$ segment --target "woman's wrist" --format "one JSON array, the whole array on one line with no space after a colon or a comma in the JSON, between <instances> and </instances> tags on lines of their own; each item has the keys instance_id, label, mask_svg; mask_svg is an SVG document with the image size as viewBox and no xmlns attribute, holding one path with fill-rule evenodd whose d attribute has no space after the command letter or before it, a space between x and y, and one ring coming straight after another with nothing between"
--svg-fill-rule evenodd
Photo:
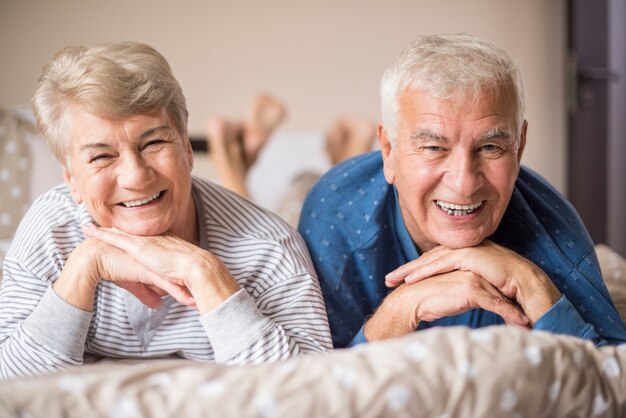
<instances>
[{"instance_id":1,"label":"woman's wrist","mask_svg":"<svg viewBox=\"0 0 626 418\"><path fill-rule=\"evenodd\" d=\"M74 250L68 259L59 278L53 283L53 289L57 295L72 305L82 310L89 311L93 310L94 297L96 288L100 280L97 268L93 253L81 245Z\"/></svg>"},{"instance_id":2,"label":"woman's wrist","mask_svg":"<svg viewBox=\"0 0 626 418\"><path fill-rule=\"evenodd\" d=\"M188 287L194 298L198 311L202 314L207 313L217 308L241 288L225 265L216 256L211 256L208 260L195 266L191 269L188 278Z\"/></svg>"}]
</instances>

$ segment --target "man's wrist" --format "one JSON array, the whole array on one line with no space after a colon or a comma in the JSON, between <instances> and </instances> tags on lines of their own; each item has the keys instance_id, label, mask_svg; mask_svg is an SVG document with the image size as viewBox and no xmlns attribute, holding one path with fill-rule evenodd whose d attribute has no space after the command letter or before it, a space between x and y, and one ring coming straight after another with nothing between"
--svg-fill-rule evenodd
<instances>
[{"instance_id":1,"label":"man's wrist","mask_svg":"<svg viewBox=\"0 0 626 418\"><path fill-rule=\"evenodd\" d=\"M562 295L547 275L537 266L529 262L530 268L526 276L529 280L525 281L530 284L524 287L524 289L520 289L518 302L529 319L532 325L557 303Z\"/></svg>"},{"instance_id":2,"label":"man's wrist","mask_svg":"<svg viewBox=\"0 0 626 418\"><path fill-rule=\"evenodd\" d=\"M413 332L419 324L419 320L415 314L408 317L401 307L403 305L388 299L395 297L392 292L383 302L372 316L366 320L363 329L364 338L369 342L399 337Z\"/></svg>"}]
</instances>

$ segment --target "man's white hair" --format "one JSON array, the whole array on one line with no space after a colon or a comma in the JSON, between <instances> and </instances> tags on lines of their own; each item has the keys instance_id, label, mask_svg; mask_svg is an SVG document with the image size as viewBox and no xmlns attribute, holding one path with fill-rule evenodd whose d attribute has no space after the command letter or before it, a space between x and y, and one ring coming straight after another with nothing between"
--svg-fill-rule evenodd
<instances>
[{"instance_id":1,"label":"man's white hair","mask_svg":"<svg viewBox=\"0 0 626 418\"><path fill-rule=\"evenodd\" d=\"M422 36L414 40L385 72L381 82L381 103L382 123L393 145L396 141L399 129L399 94L406 89L414 89L424 91L436 100L461 99L476 100L487 91L497 95L512 96L515 107L516 135L519 141L525 110L525 95L520 71L507 53L491 44L480 40L468 34L452 34L450 35L432 35Z\"/></svg>"}]
</instances>

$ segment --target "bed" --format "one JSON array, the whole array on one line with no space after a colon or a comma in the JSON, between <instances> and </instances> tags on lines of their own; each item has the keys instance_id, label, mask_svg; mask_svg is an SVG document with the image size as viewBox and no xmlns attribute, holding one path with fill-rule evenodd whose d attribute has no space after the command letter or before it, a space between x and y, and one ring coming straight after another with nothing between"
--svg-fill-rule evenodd
<instances>
[{"instance_id":1,"label":"bed","mask_svg":"<svg viewBox=\"0 0 626 418\"><path fill-rule=\"evenodd\" d=\"M591 343L568 337L498 326L474 330L463 328L438 328L420 332L398 339L345 349L322 355L310 355L278 363L253 366L230 366L173 359L134 361L101 360L78 368L32 377L0 382L0 417L31 418L75 417L286 417L437 417L626 417L626 346L596 348ZM608 247L599 244L596 248L606 283L622 318L626 318L626 260Z\"/></svg>"},{"instance_id":2,"label":"bed","mask_svg":"<svg viewBox=\"0 0 626 418\"><path fill-rule=\"evenodd\" d=\"M502 326L475 330L461 327L426 330L399 339L335 351L329 354L304 356L284 362L253 366L228 366L171 359L136 361L117 361L105 360L78 368L32 377L0 382L0 417L23 418L82 417L291 417L480 417L626 417L626 345L597 348L588 342L569 337ZM597 251L608 287L623 317L626 313L626 261L608 247L599 245Z\"/></svg>"}]
</instances>

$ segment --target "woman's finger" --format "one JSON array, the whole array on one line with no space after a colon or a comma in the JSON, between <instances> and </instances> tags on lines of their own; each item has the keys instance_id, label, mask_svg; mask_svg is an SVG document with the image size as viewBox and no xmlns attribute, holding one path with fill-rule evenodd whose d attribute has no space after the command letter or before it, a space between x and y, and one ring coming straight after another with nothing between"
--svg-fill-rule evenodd
<instances>
[{"instance_id":1,"label":"woman's finger","mask_svg":"<svg viewBox=\"0 0 626 418\"><path fill-rule=\"evenodd\" d=\"M153 290L148 287L142 283L132 282L121 282L116 284L121 288L125 289L131 293L145 305L150 308L157 308L161 305L162 301L160 296Z\"/></svg>"},{"instance_id":2,"label":"woman's finger","mask_svg":"<svg viewBox=\"0 0 626 418\"><path fill-rule=\"evenodd\" d=\"M121 249L128 253L132 253L134 249L133 244L132 237L119 230L110 228L97 227L91 224L87 224L82 227L84 233L89 237L95 238L103 242Z\"/></svg>"}]
</instances>

